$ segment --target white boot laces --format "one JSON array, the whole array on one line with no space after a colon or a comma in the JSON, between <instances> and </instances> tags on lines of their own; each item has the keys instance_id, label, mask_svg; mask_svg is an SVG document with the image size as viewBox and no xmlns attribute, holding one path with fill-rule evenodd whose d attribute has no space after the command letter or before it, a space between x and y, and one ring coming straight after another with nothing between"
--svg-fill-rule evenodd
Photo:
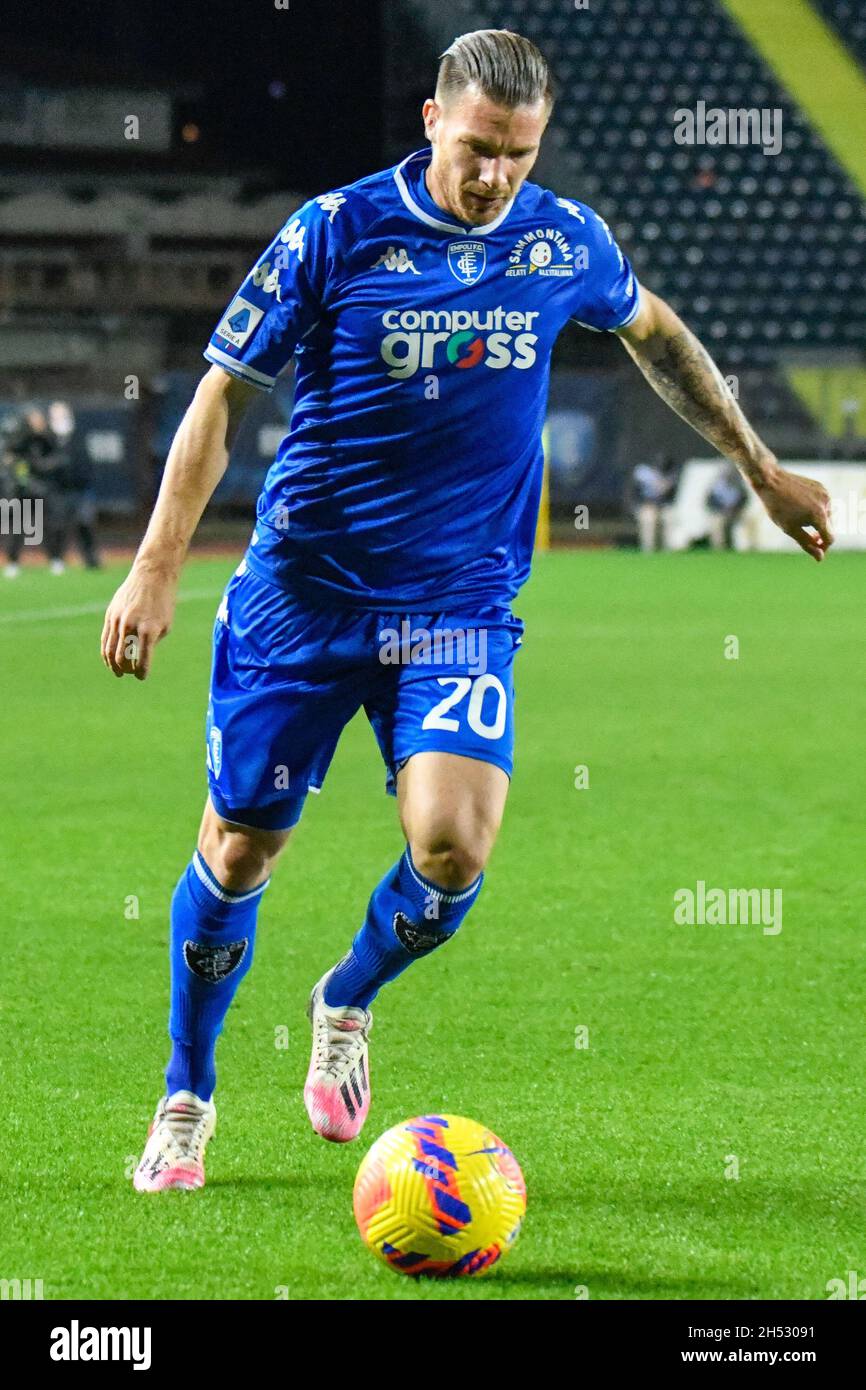
<instances>
[{"instance_id":1,"label":"white boot laces","mask_svg":"<svg viewBox=\"0 0 866 1390\"><path fill-rule=\"evenodd\" d=\"M166 1108L163 1114L162 1121L166 1126L176 1147L185 1158L197 1161L203 1148L208 1111L184 1111Z\"/></svg>"},{"instance_id":2,"label":"white boot laces","mask_svg":"<svg viewBox=\"0 0 866 1390\"><path fill-rule=\"evenodd\" d=\"M338 1079L341 1073L345 1073L362 1053L367 1037L368 1026L362 1022L358 1028L346 1032L339 1027L324 1013L320 1017L317 1032L317 1070L324 1072Z\"/></svg>"}]
</instances>

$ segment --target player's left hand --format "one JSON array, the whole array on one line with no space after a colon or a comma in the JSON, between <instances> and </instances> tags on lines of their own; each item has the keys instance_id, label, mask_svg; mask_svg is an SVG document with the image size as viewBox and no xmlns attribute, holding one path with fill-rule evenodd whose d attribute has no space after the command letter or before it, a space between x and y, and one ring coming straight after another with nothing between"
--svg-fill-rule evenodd
<instances>
[{"instance_id":1,"label":"player's left hand","mask_svg":"<svg viewBox=\"0 0 866 1390\"><path fill-rule=\"evenodd\" d=\"M831 499L825 488L816 480L791 473L776 464L761 482L754 484L755 490L772 521L818 562L822 561L834 539L830 524Z\"/></svg>"},{"instance_id":2,"label":"player's left hand","mask_svg":"<svg viewBox=\"0 0 866 1390\"><path fill-rule=\"evenodd\" d=\"M175 575L152 571L136 562L127 578L117 591L106 612L101 641L101 653L104 664L118 677L129 674L141 681L147 679L154 646L170 631L176 600L177 580Z\"/></svg>"}]
</instances>

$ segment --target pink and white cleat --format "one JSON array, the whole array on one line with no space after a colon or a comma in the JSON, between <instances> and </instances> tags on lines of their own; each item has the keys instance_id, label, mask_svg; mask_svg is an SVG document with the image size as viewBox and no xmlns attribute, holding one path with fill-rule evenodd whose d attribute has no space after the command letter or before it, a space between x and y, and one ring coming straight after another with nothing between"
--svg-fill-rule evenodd
<instances>
[{"instance_id":1,"label":"pink and white cleat","mask_svg":"<svg viewBox=\"0 0 866 1390\"><path fill-rule=\"evenodd\" d=\"M336 1142L347 1142L357 1137L365 1123L370 1103L368 1037L373 1021L370 1011L352 1006L332 1007L324 1003L324 987L331 971L314 986L306 1012L313 1029L312 1055L304 1089L305 1106L314 1130L323 1138Z\"/></svg>"},{"instance_id":2,"label":"pink and white cleat","mask_svg":"<svg viewBox=\"0 0 866 1390\"><path fill-rule=\"evenodd\" d=\"M142 1157L133 1177L134 1189L141 1192L158 1192L172 1189L192 1191L205 1185L204 1155L207 1144L215 1131L216 1113L213 1101L203 1101L191 1092L181 1090L161 1099L148 1133L148 1140Z\"/></svg>"}]
</instances>

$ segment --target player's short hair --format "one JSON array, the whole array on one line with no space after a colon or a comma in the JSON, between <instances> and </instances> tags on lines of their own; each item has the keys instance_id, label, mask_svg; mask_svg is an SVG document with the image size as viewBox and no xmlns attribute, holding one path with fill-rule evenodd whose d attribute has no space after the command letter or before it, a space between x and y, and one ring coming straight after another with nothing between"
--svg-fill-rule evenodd
<instances>
[{"instance_id":1,"label":"player's short hair","mask_svg":"<svg viewBox=\"0 0 866 1390\"><path fill-rule=\"evenodd\" d=\"M552 108L556 95L554 80L544 56L532 42L517 33L502 29L482 29L458 36L440 57L436 91L437 101L447 101L474 83L489 100L510 109L523 105L533 105L542 99Z\"/></svg>"}]
</instances>

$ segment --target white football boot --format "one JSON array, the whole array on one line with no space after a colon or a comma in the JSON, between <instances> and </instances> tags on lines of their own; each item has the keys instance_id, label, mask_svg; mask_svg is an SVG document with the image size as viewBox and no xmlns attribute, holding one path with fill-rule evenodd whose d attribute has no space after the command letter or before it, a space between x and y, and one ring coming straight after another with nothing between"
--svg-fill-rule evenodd
<instances>
[{"instance_id":1,"label":"white football boot","mask_svg":"<svg viewBox=\"0 0 866 1390\"><path fill-rule=\"evenodd\" d=\"M207 1144L215 1131L216 1111L212 1100L205 1102L189 1091L180 1090L160 1100L149 1131L145 1150L133 1178L134 1189L141 1192L156 1192L172 1189L191 1190L203 1187L205 1183L204 1156Z\"/></svg>"},{"instance_id":2,"label":"white football boot","mask_svg":"<svg viewBox=\"0 0 866 1390\"><path fill-rule=\"evenodd\" d=\"M313 988L307 1010L313 1033L311 1060L304 1089L305 1106L314 1130L323 1138L336 1142L347 1142L357 1137L366 1120L371 1098L369 1072L368 1039L373 1020L369 1010L350 1006L332 1007L324 1003L324 987L332 971L328 972Z\"/></svg>"}]
</instances>

